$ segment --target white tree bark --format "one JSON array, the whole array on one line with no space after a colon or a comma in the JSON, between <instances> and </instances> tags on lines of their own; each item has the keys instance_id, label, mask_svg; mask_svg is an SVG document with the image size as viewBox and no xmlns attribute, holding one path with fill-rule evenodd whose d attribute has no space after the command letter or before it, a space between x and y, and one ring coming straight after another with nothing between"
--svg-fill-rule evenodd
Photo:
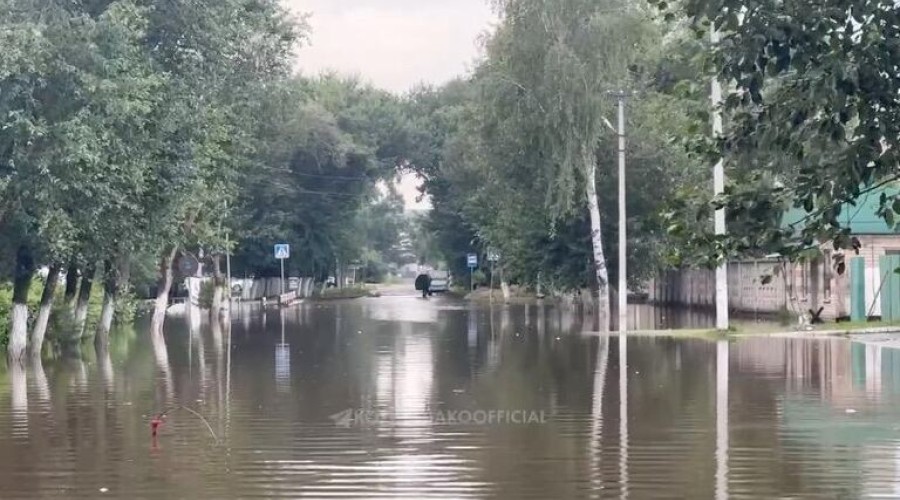
<instances>
[{"instance_id":1,"label":"white tree bark","mask_svg":"<svg viewBox=\"0 0 900 500\"><path fill-rule=\"evenodd\" d=\"M107 291L104 295L104 301L102 307L100 319L96 334L95 343L98 346L104 347L108 346L109 336L112 326L116 303L116 299L115 292L111 291Z\"/></svg>"},{"instance_id":2,"label":"white tree bark","mask_svg":"<svg viewBox=\"0 0 900 500\"><path fill-rule=\"evenodd\" d=\"M39 311L32 331L31 340L31 347L32 355L40 357L55 297L55 292L58 284L59 274L61 270L60 266L55 265L50 267L42 295Z\"/></svg>"},{"instance_id":3,"label":"white tree bark","mask_svg":"<svg viewBox=\"0 0 900 500\"><path fill-rule=\"evenodd\" d=\"M85 334L85 329L89 306L89 302L96 270L93 265L89 265L85 270L84 274L81 279L74 315L75 322L74 329L72 333L72 340L76 341L81 339Z\"/></svg>"},{"instance_id":4,"label":"white tree bark","mask_svg":"<svg viewBox=\"0 0 900 500\"><path fill-rule=\"evenodd\" d=\"M116 308L121 290L127 285L129 278L129 265L126 256L121 256L116 259L115 263L107 263L106 270L106 277L104 285L104 300L101 312L100 321L97 330L95 340L95 347L106 348L109 343L109 335L111 331Z\"/></svg>"},{"instance_id":5,"label":"white tree bark","mask_svg":"<svg viewBox=\"0 0 900 500\"><path fill-rule=\"evenodd\" d=\"M173 282L173 271L172 267L178 247L174 247L164 254L160 261L159 272L160 274L155 302L154 310L151 321L151 333L156 334L161 334L163 330L168 304L168 298Z\"/></svg>"},{"instance_id":6,"label":"white tree bark","mask_svg":"<svg viewBox=\"0 0 900 500\"><path fill-rule=\"evenodd\" d=\"M27 344L27 331L28 311L27 304L21 303L16 303L12 305L11 326L8 347L8 355L11 361L21 361L25 355Z\"/></svg>"},{"instance_id":7,"label":"white tree bark","mask_svg":"<svg viewBox=\"0 0 900 500\"><path fill-rule=\"evenodd\" d=\"M213 263L213 293L211 307L209 313L211 321L219 321L224 315L225 311L224 307L226 279L222 273L220 259L220 255L214 255L212 259ZM287 290L286 283L281 284L283 290Z\"/></svg>"},{"instance_id":8,"label":"white tree bark","mask_svg":"<svg viewBox=\"0 0 900 500\"><path fill-rule=\"evenodd\" d=\"M28 314L27 301L32 277L34 273L34 264L29 248L22 246L17 250L13 289L13 295L7 353L10 361L22 363L27 347L27 330Z\"/></svg>"},{"instance_id":9,"label":"white tree bark","mask_svg":"<svg viewBox=\"0 0 900 500\"><path fill-rule=\"evenodd\" d=\"M586 195L591 225L591 230L593 253L598 291L598 322L600 331L609 331L611 318L610 311L609 284L608 271L602 241L602 228L596 186L596 162L593 153L587 152L584 156L586 175Z\"/></svg>"}]
</instances>

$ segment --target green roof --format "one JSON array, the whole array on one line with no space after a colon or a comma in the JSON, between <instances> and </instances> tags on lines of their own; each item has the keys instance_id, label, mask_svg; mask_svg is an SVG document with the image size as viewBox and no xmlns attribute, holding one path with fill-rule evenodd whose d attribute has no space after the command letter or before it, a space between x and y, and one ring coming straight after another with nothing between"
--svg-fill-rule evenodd
<instances>
[{"instance_id":1,"label":"green roof","mask_svg":"<svg viewBox=\"0 0 900 500\"><path fill-rule=\"evenodd\" d=\"M841 205L841 212L838 219L845 227L849 227L852 234L868 234L872 235L889 234L900 234L899 228L891 228L877 213L880 206L880 198L883 192L888 197L900 196L900 186L890 185L862 195L856 200L855 204L845 203ZM786 212L783 218L783 226L796 225L809 214L801 208L792 208Z\"/></svg>"}]
</instances>

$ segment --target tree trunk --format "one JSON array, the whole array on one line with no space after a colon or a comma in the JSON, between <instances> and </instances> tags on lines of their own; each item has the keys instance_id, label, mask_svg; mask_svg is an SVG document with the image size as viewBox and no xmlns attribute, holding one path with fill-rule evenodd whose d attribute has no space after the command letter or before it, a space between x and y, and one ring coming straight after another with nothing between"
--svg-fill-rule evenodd
<instances>
[{"instance_id":1,"label":"tree trunk","mask_svg":"<svg viewBox=\"0 0 900 500\"><path fill-rule=\"evenodd\" d=\"M84 336L89 303L96 272L96 268L94 264L90 264L85 267L81 281L74 315L75 321L74 330L71 339L78 340Z\"/></svg>"},{"instance_id":2,"label":"tree trunk","mask_svg":"<svg viewBox=\"0 0 900 500\"><path fill-rule=\"evenodd\" d=\"M504 299L504 304L509 304L511 296L511 292L510 288L509 283L505 278L505 273L503 267L501 267L500 272L501 288Z\"/></svg>"},{"instance_id":3,"label":"tree trunk","mask_svg":"<svg viewBox=\"0 0 900 500\"><path fill-rule=\"evenodd\" d=\"M222 273L220 261L220 255L217 254L212 256L213 272L213 291L211 308L209 312L211 321L218 321L223 312L224 283L225 279Z\"/></svg>"},{"instance_id":4,"label":"tree trunk","mask_svg":"<svg viewBox=\"0 0 900 500\"><path fill-rule=\"evenodd\" d=\"M154 310L151 322L151 333L156 334L162 334L169 300L169 296L173 282L173 264L177 251L177 246L172 245L171 249L167 250L161 258L159 264L159 280L157 286L157 292Z\"/></svg>"},{"instance_id":5,"label":"tree trunk","mask_svg":"<svg viewBox=\"0 0 900 500\"><path fill-rule=\"evenodd\" d=\"M73 262L68 265L66 273L66 279L64 299L65 305L71 312L74 308L78 290L78 269L76 264Z\"/></svg>"},{"instance_id":6,"label":"tree trunk","mask_svg":"<svg viewBox=\"0 0 900 500\"><path fill-rule=\"evenodd\" d=\"M62 266L58 264L54 264L50 266L49 271L42 295L38 314L31 335L31 349L34 356L40 356L46 333L55 296L55 292L57 287Z\"/></svg>"},{"instance_id":7,"label":"tree trunk","mask_svg":"<svg viewBox=\"0 0 900 500\"><path fill-rule=\"evenodd\" d=\"M28 311L27 300L32 278L34 273L34 264L30 251L23 246L17 250L16 265L14 276L14 288L11 321L11 327L8 346L8 355L10 360L14 362L21 362L25 356L27 345L27 333Z\"/></svg>"},{"instance_id":8,"label":"tree trunk","mask_svg":"<svg viewBox=\"0 0 900 500\"><path fill-rule=\"evenodd\" d=\"M588 152L584 154L586 173L586 194L591 225L591 232L595 269L598 291L598 322L600 331L609 331L611 318L610 311L609 288L608 270L603 249L601 219L596 187L596 163L593 153Z\"/></svg>"},{"instance_id":9,"label":"tree trunk","mask_svg":"<svg viewBox=\"0 0 900 500\"><path fill-rule=\"evenodd\" d=\"M106 275L104 281L104 300L95 339L95 346L102 348L106 348L109 343L109 334L112 328L113 321L120 291L123 285L127 283L129 268L126 256L119 256L116 262L107 261L106 266Z\"/></svg>"}]
</instances>

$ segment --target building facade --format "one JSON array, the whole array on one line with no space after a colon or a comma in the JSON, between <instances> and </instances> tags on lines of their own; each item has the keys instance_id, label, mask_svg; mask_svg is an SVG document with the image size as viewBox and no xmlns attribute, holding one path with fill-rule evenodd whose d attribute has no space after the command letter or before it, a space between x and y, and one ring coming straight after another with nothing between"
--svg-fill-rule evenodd
<instances>
[{"instance_id":1,"label":"building facade","mask_svg":"<svg viewBox=\"0 0 900 500\"><path fill-rule=\"evenodd\" d=\"M729 261L728 278L729 305L732 311L746 313L802 315L810 310L817 313L822 308L821 319L832 319L870 317L882 317L882 304L887 298L900 303L899 291L889 284L900 277L893 268L884 266L883 256L900 255L900 233L877 215L881 193L891 196L900 195L900 188L886 188L862 196L855 206L847 205L842 209L842 221L862 245L858 251L835 251L830 243L822 243L820 256L810 261L793 263L777 258ZM647 285L648 299L655 303L705 307L715 307L715 271L706 269L679 269L665 272ZM785 224L794 226L806 216L802 211L790 211L785 216ZM846 264L840 273L836 265L841 255Z\"/></svg>"}]
</instances>

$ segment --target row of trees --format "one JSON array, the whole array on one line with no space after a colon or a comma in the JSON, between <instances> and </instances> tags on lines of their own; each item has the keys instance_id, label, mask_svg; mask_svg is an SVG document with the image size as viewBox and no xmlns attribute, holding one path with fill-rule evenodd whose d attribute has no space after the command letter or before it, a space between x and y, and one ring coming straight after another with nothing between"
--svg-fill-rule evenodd
<instances>
[{"instance_id":1,"label":"row of trees","mask_svg":"<svg viewBox=\"0 0 900 500\"><path fill-rule=\"evenodd\" d=\"M412 96L428 138L430 159L416 163L435 202L429 223L454 264L462 269L464 252L498 248L508 277L529 286L540 282L563 291L591 286L599 300L601 315L608 316L610 275L617 261L604 253L616 239L616 138L605 122L616 115L610 90L630 93L627 116L629 282L635 286L666 265L715 265L728 257L778 253L789 259L815 258L822 242L831 242L836 249L854 249L856 243L840 218L842 207L867 192L898 180L898 53L896 37L900 12L891 0L805 3L686 0L681 2L614 0L502 0L495 2L500 18L496 31L485 41L485 54L472 78ZM714 77L724 85L726 99L721 109L727 127L722 137L711 138L709 86ZM724 157L728 182L724 196L712 197L711 166ZM723 205L727 209L729 235L713 235L712 212ZM782 214L793 206L809 213L799 227L782 227ZM900 211L900 200L884 195L880 212L891 225ZM720 43L709 44L712 28L719 32Z\"/></svg>"},{"instance_id":2,"label":"row of trees","mask_svg":"<svg viewBox=\"0 0 900 500\"><path fill-rule=\"evenodd\" d=\"M664 261L667 236L662 213L680 186L706 184L704 171L695 167L685 149L668 139L697 125L696 111L703 97L676 90L676 84L698 77L682 66L697 43L658 20L652 10L628 0L517 0L497 3L501 21L485 46L485 56L472 78L412 96L435 147L431 161L416 162L435 203L430 222L455 265L466 265L460 257L470 248L499 250L506 277L518 283L563 291L592 288L600 303L601 324L608 323L611 272L617 261L605 253L616 239L616 136L606 123L616 117L614 91L627 91L635 95L627 104L628 151L629 279L635 284L657 271Z\"/></svg>"},{"instance_id":3,"label":"row of trees","mask_svg":"<svg viewBox=\"0 0 900 500\"><path fill-rule=\"evenodd\" d=\"M389 93L349 80L327 75L316 79L292 78L266 109L267 120L260 132L264 149L259 151L261 164L246 173L238 199L240 226L234 260L235 267L246 273L261 276L278 276L279 264L272 257L272 242L280 241L292 242L300 257L286 262L288 272L324 280L353 262L363 266L366 262L403 260L396 250L401 233L409 231L403 216L403 201L393 190L393 178L407 164L406 155L412 138L411 125L403 99Z\"/></svg>"},{"instance_id":4,"label":"row of trees","mask_svg":"<svg viewBox=\"0 0 900 500\"><path fill-rule=\"evenodd\" d=\"M13 282L8 352L14 360L42 348L52 313L64 317L63 340L76 341L94 334L97 345L106 346L117 308L136 272L157 284L151 330L160 333L179 258L199 258L214 275L213 313L219 312L226 292L223 256L227 250L236 250L235 263L246 274L266 275L272 272L271 244L287 240L303 258L290 261L298 273L326 277L338 264L363 259L367 241L369 252L387 252L400 227L376 223L396 216L396 199L377 187L394 177L411 136L402 101L395 96L337 77L305 78L291 74L294 51L307 32L302 19L293 18L274 0L65 0L0 0L0 247L0 280ZM38 269L48 270L38 311L29 318L28 295ZM86 331L88 303L96 288L103 288L103 305L95 331ZM64 290L56 289L64 275Z\"/></svg>"},{"instance_id":5,"label":"row of trees","mask_svg":"<svg viewBox=\"0 0 900 500\"><path fill-rule=\"evenodd\" d=\"M167 297L173 259L180 248L201 244L217 253L224 248L221 230L228 202L235 197L235 175L252 160L261 107L270 86L284 78L295 41L302 35L302 26L289 19L276 2L239 0L205 2L5 0L0 3L0 34L5 52L0 60L0 258L11 268L14 288L9 353L14 359L25 353L27 320L26 297L37 267L49 266L49 276L30 340L36 353L41 350L60 271L66 270L66 297L76 322L70 333L74 339L83 335L85 310L95 278L102 283L105 296L97 333L97 343L106 344L119 294L127 286L132 260L142 258L158 259L161 274L159 297ZM161 324L159 309L154 319Z\"/></svg>"},{"instance_id":6,"label":"row of trees","mask_svg":"<svg viewBox=\"0 0 900 500\"><path fill-rule=\"evenodd\" d=\"M14 284L9 353L16 358L26 351L29 321L26 299L37 268L50 270L31 334L32 349L39 352L56 296L72 318L71 339L83 337L87 303L96 280L105 293L96 340L105 345L117 304L134 270L152 268L158 282L152 330L160 331L177 256L203 254L215 277L214 312L225 294L221 257L231 245L237 266L250 275L275 273L271 243L289 241L303 258L290 261L294 272L323 278L349 262L377 261L374 251L402 260L396 241L401 233L416 234L419 257L435 248L460 272L467 252L496 247L509 280L561 290L592 287L607 318L615 260L606 255L619 230L615 222L615 136L605 122L615 115L610 90L633 94L628 103L629 280L636 285L674 257L712 264L737 253L774 251L797 256L825 238L844 248L853 244L838 218L841 203L896 177L896 42L897 10L890 1L844 2L828 0L814 7L771 1L747 6L738 0L692 1L650 6L630 0L497 0L500 20L472 77L434 89L419 89L402 98L333 76L310 79L289 75L292 50L305 35L303 20L291 19L275 0L0 0L0 268ZM397 200L379 188L400 170L419 172L435 205L424 227L400 229ZM726 85L726 136L710 141L708 83L714 75ZM724 197L712 201L708 165L724 155L731 182ZM811 213L802 232L780 228L780 213L792 204ZM725 204L732 235L711 235L711 209ZM721 30L722 42L714 48L706 43L711 25ZM882 214L892 220L896 203L886 197ZM56 291L57 276L65 270L65 291Z\"/></svg>"}]
</instances>

